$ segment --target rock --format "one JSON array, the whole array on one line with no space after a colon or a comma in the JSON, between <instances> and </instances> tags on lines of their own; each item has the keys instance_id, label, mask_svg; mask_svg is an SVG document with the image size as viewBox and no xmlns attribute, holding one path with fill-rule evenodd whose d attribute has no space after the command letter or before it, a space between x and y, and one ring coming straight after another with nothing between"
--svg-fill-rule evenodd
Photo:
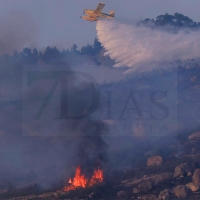
<instances>
[{"instance_id":1,"label":"rock","mask_svg":"<svg viewBox=\"0 0 200 200\"><path fill-rule=\"evenodd\" d=\"M163 184L165 182L171 181L173 178L173 173L169 172L162 172L164 173L159 174L157 178L155 180L155 185Z\"/></svg>"},{"instance_id":2,"label":"rock","mask_svg":"<svg viewBox=\"0 0 200 200\"><path fill-rule=\"evenodd\" d=\"M171 192L169 189L164 189L166 190L161 191L159 195L159 199L162 200L169 200Z\"/></svg>"},{"instance_id":3,"label":"rock","mask_svg":"<svg viewBox=\"0 0 200 200\"><path fill-rule=\"evenodd\" d=\"M117 195L118 199L126 199L127 197L127 192L123 191L119 191L118 193L117 191Z\"/></svg>"},{"instance_id":4,"label":"rock","mask_svg":"<svg viewBox=\"0 0 200 200\"><path fill-rule=\"evenodd\" d=\"M146 200L158 200L157 196L153 194L149 194L142 196L138 196L137 199Z\"/></svg>"},{"instance_id":5,"label":"rock","mask_svg":"<svg viewBox=\"0 0 200 200\"><path fill-rule=\"evenodd\" d=\"M179 165L175 168L174 177L176 178L182 175L186 175L187 173L188 171L189 173L189 166L185 163L183 163Z\"/></svg>"},{"instance_id":6,"label":"rock","mask_svg":"<svg viewBox=\"0 0 200 200\"><path fill-rule=\"evenodd\" d=\"M200 132L198 132L200 131L196 132L190 135L188 138L190 140L200 139Z\"/></svg>"},{"instance_id":7,"label":"rock","mask_svg":"<svg viewBox=\"0 0 200 200\"><path fill-rule=\"evenodd\" d=\"M192 182L191 182L187 184L186 183L186 187L193 192L195 192L199 190L199 186Z\"/></svg>"},{"instance_id":8,"label":"rock","mask_svg":"<svg viewBox=\"0 0 200 200\"><path fill-rule=\"evenodd\" d=\"M133 192L134 194L143 193L149 192L152 188L152 185L150 181L146 181L141 183L137 186L137 187L133 189Z\"/></svg>"},{"instance_id":9,"label":"rock","mask_svg":"<svg viewBox=\"0 0 200 200\"><path fill-rule=\"evenodd\" d=\"M188 194L188 190L186 186L182 185L180 185L176 186L173 190L174 194L177 198L187 198Z\"/></svg>"},{"instance_id":10,"label":"rock","mask_svg":"<svg viewBox=\"0 0 200 200\"><path fill-rule=\"evenodd\" d=\"M192 178L192 182L196 184L196 185L200 187L200 168L199 168L195 170Z\"/></svg>"},{"instance_id":11,"label":"rock","mask_svg":"<svg viewBox=\"0 0 200 200\"><path fill-rule=\"evenodd\" d=\"M158 166L160 166L163 162L163 158L160 156L151 156L150 158L149 156L147 163L147 167Z\"/></svg>"},{"instance_id":12,"label":"rock","mask_svg":"<svg viewBox=\"0 0 200 200\"><path fill-rule=\"evenodd\" d=\"M187 176L192 176L192 174L193 173L189 172L188 171Z\"/></svg>"}]
</instances>

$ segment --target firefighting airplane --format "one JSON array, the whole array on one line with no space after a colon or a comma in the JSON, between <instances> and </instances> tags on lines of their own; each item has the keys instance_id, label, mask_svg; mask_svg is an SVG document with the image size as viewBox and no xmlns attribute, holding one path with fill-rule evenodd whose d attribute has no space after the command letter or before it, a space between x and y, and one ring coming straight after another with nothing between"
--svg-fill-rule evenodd
<instances>
[{"instance_id":1,"label":"firefighting airplane","mask_svg":"<svg viewBox=\"0 0 200 200\"><path fill-rule=\"evenodd\" d=\"M95 10L84 9L83 12L83 14L85 14L88 16L82 16L80 17L86 20L91 22L99 20L101 18L106 18L113 19L115 14L115 13L116 12L112 11L108 14L102 13L102 11L105 5L104 3L99 3L99 4L96 8Z\"/></svg>"}]
</instances>

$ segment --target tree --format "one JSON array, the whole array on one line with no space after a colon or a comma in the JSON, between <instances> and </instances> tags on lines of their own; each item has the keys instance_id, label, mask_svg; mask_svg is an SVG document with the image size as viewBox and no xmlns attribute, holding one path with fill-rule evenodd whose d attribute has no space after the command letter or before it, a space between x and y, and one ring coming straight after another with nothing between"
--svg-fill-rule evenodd
<instances>
[{"instance_id":1,"label":"tree","mask_svg":"<svg viewBox=\"0 0 200 200\"><path fill-rule=\"evenodd\" d=\"M150 19L148 18L142 21L141 20L141 24L148 25L151 21L151 24L158 26L169 25L180 27L198 28L200 27L200 26L199 22L193 22L193 20L188 17L183 15L183 14L178 13L174 13L174 15L171 15L167 13L164 15L160 15L156 17L156 20Z\"/></svg>"},{"instance_id":2,"label":"tree","mask_svg":"<svg viewBox=\"0 0 200 200\"><path fill-rule=\"evenodd\" d=\"M92 56L93 54L93 47L91 45L87 44L87 46L83 46L81 49L81 54L84 55L88 55Z\"/></svg>"},{"instance_id":3,"label":"tree","mask_svg":"<svg viewBox=\"0 0 200 200\"><path fill-rule=\"evenodd\" d=\"M155 23L159 25L173 24L173 20L176 18L172 15L169 15L167 12L165 15L161 15L157 17Z\"/></svg>"},{"instance_id":4,"label":"tree","mask_svg":"<svg viewBox=\"0 0 200 200\"><path fill-rule=\"evenodd\" d=\"M78 55L80 52L76 49L78 48L76 44L72 44L74 45L71 47L71 52L76 55Z\"/></svg>"},{"instance_id":5,"label":"tree","mask_svg":"<svg viewBox=\"0 0 200 200\"><path fill-rule=\"evenodd\" d=\"M103 47L102 48L101 44L97 38L95 38L93 46L93 54L96 55L100 53Z\"/></svg>"}]
</instances>

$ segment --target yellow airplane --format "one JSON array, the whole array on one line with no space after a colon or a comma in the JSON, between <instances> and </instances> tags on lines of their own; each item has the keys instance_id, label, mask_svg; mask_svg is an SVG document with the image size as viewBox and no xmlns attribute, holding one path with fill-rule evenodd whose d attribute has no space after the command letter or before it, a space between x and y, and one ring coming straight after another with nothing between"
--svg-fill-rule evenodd
<instances>
[{"instance_id":1,"label":"yellow airplane","mask_svg":"<svg viewBox=\"0 0 200 200\"><path fill-rule=\"evenodd\" d=\"M102 11L105 5L104 3L99 3L99 5L97 6L95 10L84 9L83 12L83 14L86 14L86 16L82 16L80 17L88 21L92 21L91 22L99 20L101 18L106 18L113 19L115 14L114 10L113 12L112 10L109 14L103 13L102 12Z\"/></svg>"}]
</instances>

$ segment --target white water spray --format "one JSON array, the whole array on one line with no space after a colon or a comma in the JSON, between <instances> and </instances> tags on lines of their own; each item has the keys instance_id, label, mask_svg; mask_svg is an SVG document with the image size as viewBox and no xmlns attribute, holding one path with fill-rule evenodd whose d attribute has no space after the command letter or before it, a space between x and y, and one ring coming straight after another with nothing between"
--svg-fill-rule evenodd
<instances>
[{"instance_id":1,"label":"white water spray","mask_svg":"<svg viewBox=\"0 0 200 200\"><path fill-rule=\"evenodd\" d=\"M165 68L169 68L171 62L177 59L185 60L187 59L200 58L200 31L192 31L180 30L177 34L173 34L163 30L157 29L152 29L147 27L141 26L136 26L122 23L115 20L99 20L96 27L97 31L97 35L99 40L105 49L106 51L105 55L109 55L112 59L116 61L115 67L123 67L125 66L130 68L124 73L135 72L146 72L155 69Z\"/></svg>"}]
</instances>

